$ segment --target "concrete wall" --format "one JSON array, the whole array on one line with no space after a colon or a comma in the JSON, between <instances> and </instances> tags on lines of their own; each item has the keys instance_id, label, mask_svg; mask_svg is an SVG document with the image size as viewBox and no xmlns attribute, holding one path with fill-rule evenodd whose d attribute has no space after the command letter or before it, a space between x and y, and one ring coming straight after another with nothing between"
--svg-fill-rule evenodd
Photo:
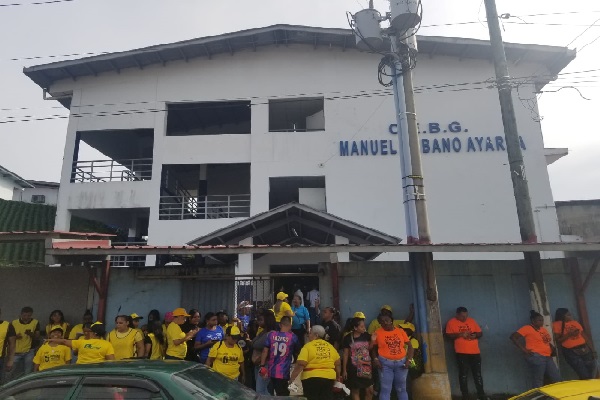
<instances>
[{"instance_id":1,"label":"concrete wall","mask_svg":"<svg viewBox=\"0 0 600 400\"><path fill-rule=\"evenodd\" d=\"M2 312L1 319L12 320L17 319L23 306L31 306L34 310L34 317L40 321L43 330L48 322L50 312L56 309L62 310L67 321L72 324L80 323L83 313L92 303L88 296L90 294L88 269L81 267L62 267L58 268L44 267L23 267L19 268L0 268L0 308Z\"/></svg>"},{"instance_id":2,"label":"concrete wall","mask_svg":"<svg viewBox=\"0 0 600 400\"><path fill-rule=\"evenodd\" d=\"M584 242L593 242L600 241L600 200L576 200L574 201L566 201L556 202L556 210L559 222L560 233L564 235L576 235L581 237Z\"/></svg>"},{"instance_id":3,"label":"concrete wall","mask_svg":"<svg viewBox=\"0 0 600 400\"><path fill-rule=\"evenodd\" d=\"M13 196L12 200L16 201L20 201L30 203L32 202L32 196L37 195L41 195L45 196L45 202L42 204L52 205L56 205L58 200L58 196L59 188L25 188L24 190L16 189L13 192Z\"/></svg>"},{"instance_id":4,"label":"concrete wall","mask_svg":"<svg viewBox=\"0 0 600 400\"><path fill-rule=\"evenodd\" d=\"M11 178L0 175L0 199L7 200L13 200L13 190L15 186L17 186Z\"/></svg>"},{"instance_id":5,"label":"concrete wall","mask_svg":"<svg viewBox=\"0 0 600 400\"><path fill-rule=\"evenodd\" d=\"M161 164L186 163L201 164L251 162L251 214L267 211L269 204L269 178L281 176L326 176L327 211L398 237L406 237L397 155L340 156L340 141L378 140L398 150L397 136L388 130L394 119L393 96L362 96L339 99L340 94L349 95L364 91L382 93L373 68L380 56L355 51L296 45L290 47L268 47L205 59L197 59L122 71L55 83L51 90L74 90L71 112L93 114L140 108L137 104L122 104L128 102L147 102L144 107L163 109L166 103L185 99L203 101L228 98L252 98L252 134L166 137L166 113L139 113L98 117L90 114L69 120L56 228L62 228L71 208L88 207L82 199L100 196L96 189L110 184L70 184L69 179L76 131L84 130L152 128L155 134L153 177L142 190L130 185L139 195L121 196L121 207L131 207L142 198L150 205L149 242L155 244L180 244L215 230L215 222L202 220L185 223L157 220ZM423 154L432 237L435 242L516 242L520 240L506 153L497 146L485 147L486 140L503 134L496 90L422 91L416 95L422 140L428 140L430 151ZM558 226L546 166L540 125L530 118L529 110L516 106L518 123L526 148L524 154L539 239L546 241L559 241ZM268 99L276 97L295 97L299 93L324 95L325 131L269 133ZM453 84L486 80L493 75L493 66L488 61L437 57L421 59L415 74L415 86L423 87L441 83ZM460 140L461 151L434 152L434 140ZM510 69L515 76L525 76L540 65L521 63ZM461 254L439 254L437 258L458 259L483 257ZM518 254L489 254L489 258L520 258ZM483 140L481 150L476 143L469 149L469 137ZM532 87L523 86L520 96L532 96ZM460 123L460 132L451 132L451 122ZM397 255L384 255L380 259L405 259ZM111 191L97 189L107 196L117 196ZM89 207L103 207L97 202ZM436 133L436 122L441 130ZM223 226L234 221L223 221ZM116 106L99 106L110 103Z\"/></svg>"}]
</instances>

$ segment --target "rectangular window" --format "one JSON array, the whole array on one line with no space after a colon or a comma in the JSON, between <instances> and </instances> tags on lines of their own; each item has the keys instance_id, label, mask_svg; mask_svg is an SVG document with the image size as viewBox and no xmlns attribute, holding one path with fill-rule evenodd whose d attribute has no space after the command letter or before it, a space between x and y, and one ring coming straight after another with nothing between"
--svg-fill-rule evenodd
<instances>
[{"instance_id":1,"label":"rectangular window","mask_svg":"<svg viewBox=\"0 0 600 400\"><path fill-rule=\"evenodd\" d=\"M277 99L269 100L269 132L301 132L320 131L325 130L324 101L323 97L317 98L305 98Z\"/></svg>"},{"instance_id":2,"label":"rectangular window","mask_svg":"<svg viewBox=\"0 0 600 400\"><path fill-rule=\"evenodd\" d=\"M31 198L31 203L42 204L46 203L45 199L45 195L32 195Z\"/></svg>"},{"instance_id":3,"label":"rectangular window","mask_svg":"<svg viewBox=\"0 0 600 400\"><path fill-rule=\"evenodd\" d=\"M251 134L251 105L250 101L213 101L211 102L197 102L173 103L167 105L167 136L208 135L233 134Z\"/></svg>"}]
</instances>

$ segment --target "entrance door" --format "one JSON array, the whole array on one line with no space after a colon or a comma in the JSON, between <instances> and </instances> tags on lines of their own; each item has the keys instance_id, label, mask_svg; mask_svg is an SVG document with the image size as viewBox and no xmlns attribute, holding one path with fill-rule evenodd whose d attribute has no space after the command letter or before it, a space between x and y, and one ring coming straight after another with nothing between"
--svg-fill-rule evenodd
<instances>
[{"instance_id":1,"label":"entrance door","mask_svg":"<svg viewBox=\"0 0 600 400\"><path fill-rule=\"evenodd\" d=\"M318 265L312 264L301 264L297 265L270 265L270 271L273 276L274 288L275 296L278 292L282 291L288 294L291 303L292 297L298 288L302 291L304 299L305 301L306 294L313 289L319 290L319 286Z\"/></svg>"}]
</instances>

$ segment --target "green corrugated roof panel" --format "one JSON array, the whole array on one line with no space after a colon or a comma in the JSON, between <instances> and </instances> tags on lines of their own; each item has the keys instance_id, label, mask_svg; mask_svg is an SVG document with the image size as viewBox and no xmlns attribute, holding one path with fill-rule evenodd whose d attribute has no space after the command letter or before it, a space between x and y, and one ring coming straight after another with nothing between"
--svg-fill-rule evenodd
<instances>
[{"instance_id":1,"label":"green corrugated roof panel","mask_svg":"<svg viewBox=\"0 0 600 400\"><path fill-rule=\"evenodd\" d=\"M15 201L0 200L0 232L15 231L49 231L54 229L56 210L55 206L27 203ZM44 244L41 240L37 242L9 243L0 243L0 266L41 265L44 261ZM115 230L99 222L73 217L72 222L72 230L79 232L115 233Z\"/></svg>"}]
</instances>

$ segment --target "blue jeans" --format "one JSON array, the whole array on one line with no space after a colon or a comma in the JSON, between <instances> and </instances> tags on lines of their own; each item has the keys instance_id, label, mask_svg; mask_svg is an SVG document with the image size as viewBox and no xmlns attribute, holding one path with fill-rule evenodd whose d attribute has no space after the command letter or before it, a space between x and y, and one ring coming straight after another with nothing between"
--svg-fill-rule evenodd
<instances>
[{"instance_id":1,"label":"blue jeans","mask_svg":"<svg viewBox=\"0 0 600 400\"><path fill-rule=\"evenodd\" d=\"M398 399L399 400L408 400L408 394L406 388L406 382L408 373L408 369L404 366L406 359L404 358L400 360L389 360L379 355L379 360L382 366L380 373L380 387L379 400L389 400L391 395L392 388L395 387Z\"/></svg>"},{"instance_id":2,"label":"blue jeans","mask_svg":"<svg viewBox=\"0 0 600 400\"><path fill-rule=\"evenodd\" d=\"M529 365L532 376L532 388L542 387L544 384L544 376L547 376L551 383L555 383L561 381L560 375L556 365L551 357L547 356L543 356L537 353L532 353L534 354L526 358L526 360Z\"/></svg>"},{"instance_id":3,"label":"blue jeans","mask_svg":"<svg viewBox=\"0 0 600 400\"><path fill-rule=\"evenodd\" d=\"M260 367L255 365L254 369L256 386L256 392L260 395L270 396L269 390L268 389L270 381L270 379L261 377L259 373Z\"/></svg>"},{"instance_id":4,"label":"blue jeans","mask_svg":"<svg viewBox=\"0 0 600 400\"><path fill-rule=\"evenodd\" d=\"M19 353L15 354L13 366L13 370L11 374L11 379L15 379L18 377L31 373L33 370L33 359L35 355L35 349L31 349L31 350L25 353Z\"/></svg>"}]
</instances>

